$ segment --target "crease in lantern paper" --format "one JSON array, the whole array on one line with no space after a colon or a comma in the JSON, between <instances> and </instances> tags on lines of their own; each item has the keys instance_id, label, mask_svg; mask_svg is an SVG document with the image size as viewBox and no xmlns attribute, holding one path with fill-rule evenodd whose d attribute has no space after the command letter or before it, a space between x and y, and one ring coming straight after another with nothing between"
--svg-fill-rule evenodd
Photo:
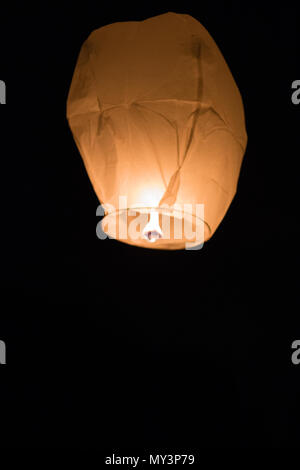
<instances>
[{"instance_id":1,"label":"crease in lantern paper","mask_svg":"<svg viewBox=\"0 0 300 470\"><path fill-rule=\"evenodd\" d=\"M164 185L166 189L159 203L159 207L165 204L172 205L176 202L176 200L180 185L180 173L193 140L195 129L199 115L201 115L201 104L198 100L193 100L194 103L199 103L200 106L189 115L194 114L192 126L188 137L187 142L181 163L179 163L180 159L179 138L177 126L163 114L153 110L136 102L131 104L139 107L158 115L165 120L172 126L176 133L177 147L177 168L171 177L168 184L166 182L161 165L160 159L158 158L154 140L151 138L151 134L148 129L147 125L143 126L153 147L155 157ZM220 114L215 111L212 107L208 107L204 112L210 111L217 115L219 119L221 119L225 126L216 126L202 136L203 140L218 130L223 130L230 133L241 147L244 148L236 136L228 126ZM103 127L103 117L105 113L124 106L123 104L111 106L102 110L98 119L97 135L99 135ZM81 115L91 116L98 115L100 112L90 112L86 113L71 114L73 117ZM229 193L215 180L210 179L227 194ZM85 158L90 175L91 173L91 169L88 164L88 159ZM163 100L147 100L148 103L152 102L161 101ZM141 113L141 118L145 121L143 114ZM76 139L78 147L81 147L77 139ZM184 100L173 100L172 101L180 102ZM80 153L84 153L82 147Z\"/></svg>"},{"instance_id":2,"label":"crease in lantern paper","mask_svg":"<svg viewBox=\"0 0 300 470\"><path fill-rule=\"evenodd\" d=\"M142 108L159 116L172 126L176 134L177 160L177 168L172 175L167 183L164 176L160 160L157 153L154 140L151 138L151 134L148 129L147 124L143 126L153 147L155 157L163 183L166 189L159 203L159 207L165 204L173 205L176 201L180 185L180 173L187 156L192 143L197 122L202 110L205 112L210 111L217 115L226 127L221 126L217 126L201 137L204 139L218 130L222 129L230 133L244 151L245 147L232 130L229 124L212 106L206 107L202 100L203 92L203 85L201 61L201 45L198 44L196 53L198 73L197 82L197 96L196 100L165 99L149 100L145 99L139 100L135 100L129 103L128 96L128 87L129 77L127 72L125 80L126 82L125 103L117 104L112 104L107 108L103 109L103 103L101 103L97 94L95 85L96 81L91 59L89 46L86 42L87 62L92 76L94 96L97 105L98 111L88 112L72 112L69 117L69 121L73 117L81 115L88 115L101 114L98 118L97 135L101 133L103 122L103 117L106 112L110 112L121 107L133 105L133 106ZM191 128L183 154L182 160L180 163L180 140L177 125L163 114L157 111L153 110L141 103L147 103L162 102L178 102L190 104L194 103L198 105L196 109L190 114L190 118L193 114L193 120ZM129 138L132 139L128 117L126 115L127 126ZM216 180L210 179L216 184L227 194L229 194ZM166 83L162 83L157 89L163 88ZM138 31L138 27L133 34L133 40ZM145 116L141 113L142 120L145 122ZM87 159L85 157L85 162L89 167ZM151 90L147 93L151 94L154 90ZM96 179L91 175L95 183ZM176 63L174 70L178 67ZM186 25L185 17L183 19L185 24ZM90 166L89 173L92 173Z\"/></svg>"}]
</instances>

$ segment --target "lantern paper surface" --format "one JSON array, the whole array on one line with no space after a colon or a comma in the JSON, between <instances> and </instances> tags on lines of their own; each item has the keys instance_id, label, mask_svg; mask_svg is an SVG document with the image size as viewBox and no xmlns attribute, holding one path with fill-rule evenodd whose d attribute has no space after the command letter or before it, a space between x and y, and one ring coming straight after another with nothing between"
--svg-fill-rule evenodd
<instances>
[{"instance_id":1,"label":"lantern paper surface","mask_svg":"<svg viewBox=\"0 0 300 470\"><path fill-rule=\"evenodd\" d=\"M127 243L145 247L167 249L180 249L185 247L187 242L197 243L196 228L202 224L204 242L210 238L222 220L235 194L242 160L247 142L243 106L241 96L229 69L217 45L204 27L192 17L184 14L167 13L138 22L122 22L108 25L92 32L81 48L71 85L67 105L67 118L93 187L105 211L102 228L111 236ZM182 225L181 232L175 234L175 228L187 222L189 236ZM145 235L146 223L155 242ZM169 220L170 228L163 230L164 217ZM198 211L197 206L204 208L204 212Z\"/></svg>"}]
</instances>

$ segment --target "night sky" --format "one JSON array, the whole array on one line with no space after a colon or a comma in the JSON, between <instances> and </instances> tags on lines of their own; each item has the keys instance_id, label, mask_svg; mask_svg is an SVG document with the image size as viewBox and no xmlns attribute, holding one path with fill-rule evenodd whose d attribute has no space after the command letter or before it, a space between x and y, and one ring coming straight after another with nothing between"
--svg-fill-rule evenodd
<instances>
[{"instance_id":1,"label":"night sky","mask_svg":"<svg viewBox=\"0 0 300 470\"><path fill-rule=\"evenodd\" d=\"M205 448L298 448L300 440L300 367L291 362L291 343L300 338L299 303L299 139L300 105L291 103L292 81L300 80L299 59L300 38L295 8L284 2L271 8L260 2L183 2L181 7L169 6L155 8L152 2L136 4L88 1L53 4L46 1L35 6L20 2L10 9L1 6L0 33L0 77L7 85L7 104L0 107L1 193L1 276L0 339L6 342L8 364L0 366L1 436L0 447L97 449L105 455L150 452L198 451ZM98 202L66 119L66 101L77 58L82 44L92 30L117 21L142 20L169 11L190 14L204 25L219 46L241 92L245 109L248 143L241 170L237 193L223 221L210 241L199 251L160 251L137 248L112 240L99 240L96 236Z\"/></svg>"}]
</instances>

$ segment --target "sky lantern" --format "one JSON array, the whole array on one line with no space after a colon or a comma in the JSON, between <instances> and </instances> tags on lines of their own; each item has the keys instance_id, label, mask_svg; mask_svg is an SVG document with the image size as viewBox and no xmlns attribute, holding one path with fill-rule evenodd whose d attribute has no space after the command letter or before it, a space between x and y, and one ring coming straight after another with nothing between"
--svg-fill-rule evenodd
<instances>
[{"instance_id":1,"label":"sky lantern","mask_svg":"<svg viewBox=\"0 0 300 470\"><path fill-rule=\"evenodd\" d=\"M141 21L113 23L93 31L81 47L67 101L67 118L93 187L103 209L104 217L102 221L103 233L120 241L142 247L165 249L179 249L199 247L212 236L224 217L235 194L241 165L247 142L243 104L237 85L217 45L204 27L192 17L184 14L167 13Z\"/></svg>"}]
</instances>

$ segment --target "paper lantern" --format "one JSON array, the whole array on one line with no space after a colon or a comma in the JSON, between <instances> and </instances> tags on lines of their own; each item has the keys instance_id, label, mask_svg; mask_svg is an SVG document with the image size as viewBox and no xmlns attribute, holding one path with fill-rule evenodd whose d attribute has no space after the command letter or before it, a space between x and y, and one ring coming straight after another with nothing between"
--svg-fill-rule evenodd
<instances>
[{"instance_id":1,"label":"paper lantern","mask_svg":"<svg viewBox=\"0 0 300 470\"><path fill-rule=\"evenodd\" d=\"M67 105L67 118L93 187L105 211L102 227L109 236L137 246L164 249L180 249L196 245L210 238L222 220L235 194L242 160L247 142L243 105L239 91L228 67L217 45L204 27L192 17L184 14L167 13L138 22L119 22L102 27L92 32L81 48L71 85Z\"/></svg>"}]
</instances>

